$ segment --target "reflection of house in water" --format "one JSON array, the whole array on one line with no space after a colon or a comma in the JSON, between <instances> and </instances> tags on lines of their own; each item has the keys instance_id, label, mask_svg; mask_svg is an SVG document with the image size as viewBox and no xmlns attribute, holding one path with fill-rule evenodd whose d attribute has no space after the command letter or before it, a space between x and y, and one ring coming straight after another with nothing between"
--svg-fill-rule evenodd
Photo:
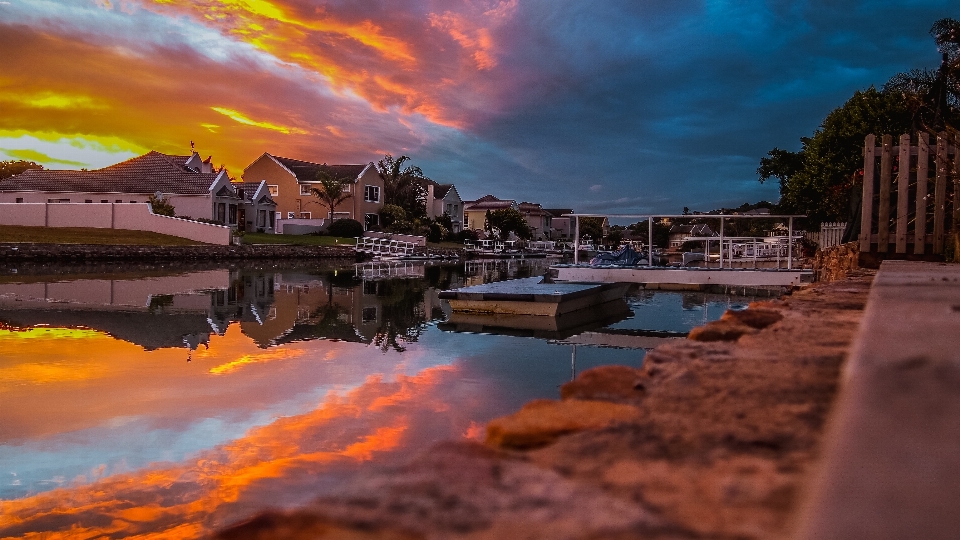
<instances>
[{"instance_id":1,"label":"reflection of house in water","mask_svg":"<svg viewBox=\"0 0 960 540\"><path fill-rule=\"evenodd\" d=\"M318 272L249 269L196 272L170 276L97 280L81 279L51 283L0 284L0 323L15 327L48 326L93 328L150 350L165 347L195 347L207 343L211 333L223 334L231 323L239 322L241 331L262 348L296 341L326 339L377 345L382 349L403 350L404 343L416 341L429 321L445 318L441 302L437 296L439 290L462 284L462 277L446 268L420 268L419 279L360 279L351 270Z\"/></svg>"},{"instance_id":2,"label":"reflection of house in water","mask_svg":"<svg viewBox=\"0 0 960 540\"><path fill-rule=\"evenodd\" d=\"M255 323L244 318L241 327L244 333L252 338L261 347L304 340L327 339L377 345L382 349L403 350L403 343L416 340L428 321L444 317L438 296L438 287L429 285L430 278L452 280L439 269L425 273L422 267L414 272L421 279L386 279L382 277L362 279L363 274L328 272L322 275L290 272L273 274L273 308L266 319Z\"/></svg>"},{"instance_id":3,"label":"reflection of house in water","mask_svg":"<svg viewBox=\"0 0 960 540\"><path fill-rule=\"evenodd\" d=\"M41 325L71 328L83 327L103 331L119 339L140 345L148 350L167 347L188 347L192 349L208 342L211 333L222 333L226 328L225 323L218 326L211 298L227 289L231 282L231 271L215 270L167 276L153 276L135 280L127 279L83 279L50 283L24 283L0 284L0 321L14 327L29 327Z\"/></svg>"}]
</instances>

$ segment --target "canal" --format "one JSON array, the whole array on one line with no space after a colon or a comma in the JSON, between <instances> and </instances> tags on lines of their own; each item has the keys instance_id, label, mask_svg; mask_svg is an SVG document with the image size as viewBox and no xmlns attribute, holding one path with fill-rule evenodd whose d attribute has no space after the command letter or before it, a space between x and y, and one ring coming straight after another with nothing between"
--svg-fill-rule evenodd
<instances>
[{"instance_id":1,"label":"canal","mask_svg":"<svg viewBox=\"0 0 960 540\"><path fill-rule=\"evenodd\" d=\"M300 505L351 478L358 470L411 458L442 439L483 439L485 422L512 412L533 398L558 398L558 387L583 370L604 364L642 365L645 349L745 305L752 299L691 292L630 292L623 310L567 329L504 328L495 321L459 323L437 295L440 290L545 273L546 261L502 261L494 263L317 266L300 264L252 266L41 268L6 269L0 277L0 538L58 531L72 537L196 538L265 509Z\"/></svg>"}]
</instances>

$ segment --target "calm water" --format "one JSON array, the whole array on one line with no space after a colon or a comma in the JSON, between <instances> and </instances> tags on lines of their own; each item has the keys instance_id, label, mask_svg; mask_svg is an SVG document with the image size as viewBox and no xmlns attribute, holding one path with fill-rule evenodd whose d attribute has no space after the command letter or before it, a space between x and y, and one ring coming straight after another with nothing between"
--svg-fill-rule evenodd
<instances>
[{"instance_id":1,"label":"calm water","mask_svg":"<svg viewBox=\"0 0 960 540\"><path fill-rule=\"evenodd\" d=\"M227 267L184 270L108 268L82 274L38 275L38 271L0 269L0 537L59 530L76 537L194 538L266 508L301 504L351 476L357 469L407 458L442 439L482 439L484 423L535 398L557 398L560 385L585 368L606 364L642 365L644 348L671 332L684 332L750 300L697 293L642 292L628 297L627 308L600 321L580 321L571 329L503 329L494 321L458 323L436 293L447 288L544 273L544 262L482 265L378 267Z\"/></svg>"}]
</instances>

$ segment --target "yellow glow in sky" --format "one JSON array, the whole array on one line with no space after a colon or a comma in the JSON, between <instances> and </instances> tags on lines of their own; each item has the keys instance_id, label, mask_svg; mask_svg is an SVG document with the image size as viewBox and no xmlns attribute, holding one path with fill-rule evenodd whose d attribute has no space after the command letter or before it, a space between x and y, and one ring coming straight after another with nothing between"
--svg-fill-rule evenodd
<instances>
[{"instance_id":1,"label":"yellow glow in sky","mask_svg":"<svg viewBox=\"0 0 960 540\"><path fill-rule=\"evenodd\" d=\"M277 131L286 134L306 134L306 131L296 128L276 125L266 122L262 122L253 120L238 111L220 107L211 107L211 109L230 118L239 123L256 127Z\"/></svg>"}]
</instances>

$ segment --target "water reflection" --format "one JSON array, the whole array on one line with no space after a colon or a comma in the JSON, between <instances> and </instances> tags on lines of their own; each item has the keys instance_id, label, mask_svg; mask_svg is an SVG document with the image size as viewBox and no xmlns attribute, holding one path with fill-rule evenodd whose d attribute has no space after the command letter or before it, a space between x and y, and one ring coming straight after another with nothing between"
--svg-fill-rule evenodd
<instances>
[{"instance_id":1,"label":"water reflection","mask_svg":"<svg viewBox=\"0 0 960 540\"><path fill-rule=\"evenodd\" d=\"M404 267L228 267L142 273L106 269L93 275L0 276L0 537L52 532L78 537L193 538L270 506L296 505L346 478L364 464L404 458L443 438L482 437L484 423L538 397L552 398L572 371L612 363L640 366L644 351L582 341L536 339L529 337L439 331L436 327L450 315L436 296L440 290L514 276L543 274L545 262L501 262L483 267L432 266ZM590 331L630 333L637 329L670 330L706 316L719 317L725 298L640 294L628 298L630 317Z\"/></svg>"}]
</instances>

